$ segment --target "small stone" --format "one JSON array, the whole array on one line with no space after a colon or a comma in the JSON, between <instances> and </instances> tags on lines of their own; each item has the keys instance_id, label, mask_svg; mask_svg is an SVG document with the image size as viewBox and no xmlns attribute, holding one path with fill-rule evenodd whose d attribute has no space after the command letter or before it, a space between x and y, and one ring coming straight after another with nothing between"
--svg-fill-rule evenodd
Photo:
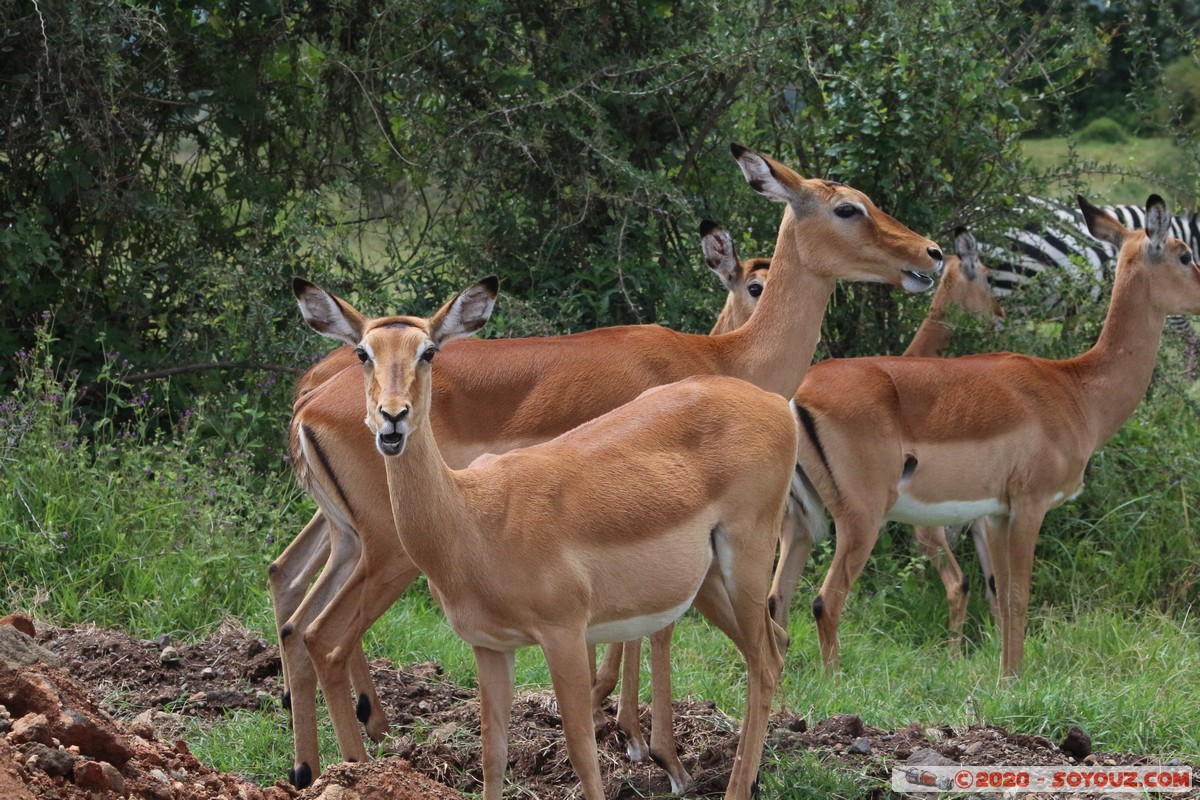
<instances>
[{"instance_id":1,"label":"small stone","mask_svg":"<svg viewBox=\"0 0 1200 800\"><path fill-rule=\"evenodd\" d=\"M160 653L160 663L171 665L180 663L181 657L177 649L169 645L164 647Z\"/></svg>"},{"instance_id":2,"label":"small stone","mask_svg":"<svg viewBox=\"0 0 1200 800\"><path fill-rule=\"evenodd\" d=\"M267 709L275 707L278 703L274 695L268 692L258 690L255 694L255 699L257 704L260 709Z\"/></svg>"},{"instance_id":3,"label":"small stone","mask_svg":"<svg viewBox=\"0 0 1200 800\"><path fill-rule=\"evenodd\" d=\"M872 750L872 746L870 740L866 737L857 737L846 750L847 754L865 755L870 754Z\"/></svg>"},{"instance_id":4,"label":"small stone","mask_svg":"<svg viewBox=\"0 0 1200 800\"><path fill-rule=\"evenodd\" d=\"M79 759L64 750L53 749L40 744L35 743L28 746L32 754L27 761L27 765L31 766L35 765L44 772L52 777L63 777L73 774L74 765Z\"/></svg>"},{"instance_id":5,"label":"small stone","mask_svg":"<svg viewBox=\"0 0 1200 800\"><path fill-rule=\"evenodd\" d=\"M124 779L120 772L112 765L103 761L79 761L74 766L74 783L85 790L98 792L111 791L120 794L124 793Z\"/></svg>"},{"instance_id":6,"label":"small stone","mask_svg":"<svg viewBox=\"0 0 1200 800\"><path fill-rule=\"evenodd\" d=\"M984 743L980 741L976 741L968 745L964 750L964 754L968 756L977 756L983 749Z\"/></svg>"},{"instance_id":7,"label":"small stone","mask_svg":"<svg viewBox=\"0 0 1200 800\"><path fill-rule=\"evenodd\" d=\"M200 677L212 679L215 675L215 670L210 667L206 667L200 671Z\"/></svg>"},{"instance_id":8,"label":"small stone","mask_svg":"<svg viewBox=\"0 0 1200 800\"><path fill-rule=\"evenodd\" d=\"M957 765L957 762L951 760L932 748L920 748L912 753L906 760L907 766L946 766Z\"/></svg>"},{"instance_id":9,"label":"small stone","mask_svg":"<svg viewBox=\"0 0 1200 800\"><path fill-rule=\"evenodd\" d=\"M25 715L12 724L12 728L7 739L14 744L20 744L28 742L39 742L45 745L51 742L51 732L48 718L44 714L34 713Z\"/></svg>"},{"instance_id":10,"label":"small stone","mask_svg":"<svg viewBox=\"0 0 1200 800\"><path fill-rule=\"evenodd\" d=\"M1072 725L1059 747L1064 753L1079 760L1086 758L1092 751L1092 742L1090 736L1080 728Z\"/></svg>"},{"instance_id":11,"label":"small stone","mask_svg":"<svg viewBox=\"0 0 1200 800\"><path fill-rule=\"evenodd\" d=\"M36 630L33 621L26 614L19 612L15 612L0 618L0 625L8 625L13 627L22 633L32 638L36 638Z\"/></svg>"},{"instance_id":12,"label":"small stone","mask_svg":"<svg viewBox=\"0 0 1200 800\"><path fill-rule=\"evenodd\" d=\"M946 736L942 729L930 727L923 730L924 737L935 744L945 740Z\"/></svg>"},{"instance_id":13,"label":"small stone","mask_svg":"<svg viewBox=\"0 0 1200 800\"><path fill-rule=\"evenodd\" d=\"M797 716L788 721L786 727L791 731L797 733L805 733L808 728L805 718L799 717Z\"/></svg>"},{"instance_id":14,"label":"small stone","mask_svg":"<svg viewBox=\"0 0 1200 800\"><path fill-rule=\"evenodd\" d=\"M172 644L173 640L170 634L162 633L152 639L154 645L160 648L165 648Z\"/></svg>"}]
</instances>

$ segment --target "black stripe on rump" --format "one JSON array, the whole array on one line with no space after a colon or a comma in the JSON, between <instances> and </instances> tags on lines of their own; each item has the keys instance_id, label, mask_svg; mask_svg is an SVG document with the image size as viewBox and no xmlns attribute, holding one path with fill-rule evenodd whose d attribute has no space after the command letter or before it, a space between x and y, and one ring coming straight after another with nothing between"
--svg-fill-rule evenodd
<instances>
[{"instance_id":1,"label":"black stripe on rump","mask_svg":"<svg viewBox=\"0 0 1200 800\"><path fill-rule=\"evenodd\" d=\"M797 416L805 430L806 434L813 444L824 467L829 477L830 483L833 487L835 492L840 495L840 491L838 490L826 452L817 431L815 419L807 409L796 403L796 410Z\"/></svg>"},{"instance_id":2,"label":"black stripe on rump","mask_svg":"<svg viewBox=\"0 0 1200 800\"><path fill-rule=\"evenodd\" d=\"M348 509L350 506L333 470L331 468L327 457L321 446L311 426L303 425L301 427L306 441L311 445L312 450L320 463L323 475L327 477L342 507Z\"/></svg>"}]
</instances>

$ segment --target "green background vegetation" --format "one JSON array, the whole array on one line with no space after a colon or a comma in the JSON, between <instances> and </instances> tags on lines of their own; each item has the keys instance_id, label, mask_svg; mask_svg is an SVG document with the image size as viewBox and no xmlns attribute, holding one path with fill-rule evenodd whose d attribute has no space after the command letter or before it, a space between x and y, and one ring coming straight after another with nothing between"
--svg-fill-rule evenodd
<instances>
[{"instance_id":1,"label":"green background vegetation","mask_svg":"<svg viewBox=\"0 0 1200 800\"><path fill-rule=\"evenodd\" d=\"M314 511L281 458L292 378L326 348L301 326L287 283L297 273L347 295L366 309L428 311L468 280L497 272L504 296L485 336L550 334L639 321L707 331L722 297L698 256L698 220L709 216L729 226L746 256L769 253L781 209L750 192L726 149L736 140L809 174L849 181L916 230L947 241L956 225L970 224L982 242L1010 224L1021 194L1066 197L1081 189L1096 202L1142 202L1151 190L1192 209L1200 192L1200 70L1196 2L1024 3L1021 8L964 0L727 3L654 1L563 4L415 0L376 7L366 3L51 4L0 0L0 603L58 624L89 620L149 635L201 636L229 615L267 636L272 630L265 567ZM988 722L1052 736L1081 723L1101 747L1200 757L1194 698L1199 696L1200 497L1200 398L1181 343L1168 337L1149 398L1091 465L1084 495L1049 516L1038 550L1029 658L1016 690L996 689L998 645L982 599L973 596L965 659L945 659L943 601L936 577L901 527L886 532L847 609L840 680L819 677L812 622L798 609L782 703L815 716L850 711L877 725ZM844 286L833 297L819 357L900 351L928 303L871 286ZM369 650L402 661L437 659L455 681L473 682L471 658L418 586L371 631ZM286 772L289 744L280 719L266 712L195 733L195 749L215 762L271 781ZM690 617L677 634L676 688L739 713L741 675L731 646ZM963 325L958 351L1009 349L1063 357L1086 349L1097 332L1104 304L1087 304L1068 324L1011 314L1000 335ZM522 683L547 683L540 654L526 651L517 662ZM820 550L797 597L811 597L830 556ZM816 772L804 762L774 764L783 776ZM861 785L833 776L829 793L853 794ZM982 580L968 547L959 548L974 586Z\"/></svg>"}]
</instances>

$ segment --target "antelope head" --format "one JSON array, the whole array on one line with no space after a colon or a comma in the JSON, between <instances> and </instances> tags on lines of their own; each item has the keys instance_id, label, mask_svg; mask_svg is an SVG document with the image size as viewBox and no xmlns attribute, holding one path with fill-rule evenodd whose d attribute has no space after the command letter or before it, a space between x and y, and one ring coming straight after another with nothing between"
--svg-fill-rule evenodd
<instances>
[{"instance_id":1,"label":"antelope head","mask_svg":"<svg viewBox=\"0 0 1200 800\"><path fill-rule=\"evenodd\" d=\"M343 299L299 278L294 279L293 288L305 321L317 332L352 345L363 366L366 398L366 426L374 433L377 450L385 457L396 457L403 453L411 431L427 423L432 393L431 364L440 347L447 342L477 332L490 317L498 289L498 279L491 275L459 293L430 318L400 315L368 319Z\"/></svg>"},{"instance_id":2,"label":"antelope head","mask_svg":"<svg viewBox=\"0 0 1200 800\"><path fill-rule=\"evenodd\" d=\"M921 292L931 288L944 263L943 253L936 243L917 234L877 207L865 194L842 183L803 177L781 163L755 153L735 143L731 150L750 186L764 197L787 204L774 258L781 259L783 249L789 247L814 271L830 279L887 283L910 292Z\"/></svg>"},{"instance_id":3,"label":"antelope head","mask_svg":"<svg viewBox=\"0 0 1200 800\"><path fill-rule=\"evenodd\" d=\"M1117 281L1144 279L1148 285L1150 308L1157 314L1200 314L1200 268L1191 250L1182 240L1169 235L1172 218L1163 199L1154 193L1147 200L1144 230L1133 230L1125 227L1110 214L1091 204L1081 196L1077 198L1089 231L1094 237L1118 248Z\"/></svg>"}]
</instances>

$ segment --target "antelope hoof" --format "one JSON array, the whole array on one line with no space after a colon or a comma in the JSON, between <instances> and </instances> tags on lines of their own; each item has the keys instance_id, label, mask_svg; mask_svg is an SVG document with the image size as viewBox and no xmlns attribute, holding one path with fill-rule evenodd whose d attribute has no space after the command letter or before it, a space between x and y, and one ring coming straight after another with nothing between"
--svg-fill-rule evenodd
<instances>
[{"instance_id":1,"label":"antelope hoof","mask_svg":"<svg viewBox=\"0 0 1200 800\"><path fill-rule=\"evenodd\" d=\"M313 779L312 770L307 762L302 762L299 766L293 767L289 772L289 782L295 787L302 790L308 787L312 783Z\"/></svg>"}]
</instances>

